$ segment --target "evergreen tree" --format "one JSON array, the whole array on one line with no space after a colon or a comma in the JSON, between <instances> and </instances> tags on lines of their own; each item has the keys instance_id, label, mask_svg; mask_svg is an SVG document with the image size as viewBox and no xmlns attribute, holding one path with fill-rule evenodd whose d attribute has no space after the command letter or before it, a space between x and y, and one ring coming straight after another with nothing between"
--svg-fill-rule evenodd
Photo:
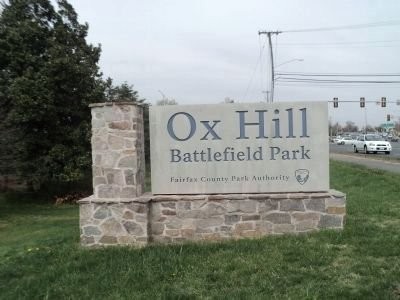
<instances>
[{"instance_id":1,"label":"evergreen tree","mask_svg":"<svg viewBox=\"0 0 400 300\"><path fill-rule=\"evenodd\" d=\"M126 101L128 102L130 101L139 103L143 103L146 99L140 99L137 91L133 89L133 85L130 85L126 82L125 82L118 86L114 86L111 78L107 78L104 83L104 92L106 100L107 101L117 102L118 101L122 102Z\"/></svg>"},{"instance_id":2,"label":"evergreen tree","mask_svg":"<svg viewBox=\"0 0 400 300\"><path fill-rule=\"evenodd\" d=\"M114 86L111 78L107 78L104 82L104 92L106 101L117 102L128 102L130 101L140 103L143 105L143 113L144 129L145 151L145 159L148 169L150 166L150 140L149 117L149 104L145 103L145 99L140 99L137 91L133 89L133 85L130 85L126 82L125 82L118 86Z\"/></svg>"},{"instance_id":3,"label":"evergreen tree","mask_svg":"<svg viewBox=\"0 0 400 300\"><path fill-rule=\"evenodd\" d=\"M12 170L36 187L48 180L74 181L80 179L91 167L90 141L90 112L87 104L104 100L104 86L98 66L101 49L86 42L88 25L79 23L73 7L65 0L58 0L54 6L50 0L9 0L7 4L3 3L0 18L0 139L0 174Z\"/></svg>"}]
</instances>

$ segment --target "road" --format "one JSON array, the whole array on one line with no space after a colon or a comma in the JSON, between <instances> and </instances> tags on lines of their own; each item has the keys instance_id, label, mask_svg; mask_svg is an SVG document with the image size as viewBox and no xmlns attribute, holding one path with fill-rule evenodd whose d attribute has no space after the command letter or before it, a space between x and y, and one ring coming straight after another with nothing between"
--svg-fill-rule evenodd
<instances>
[{"instance_id":1,"label":"road","mask_svg":"<svg viewBox=\"0 0 400 300\"><path fill-rule=\"evenodd\" d=\"M331 143L330 144L330 152L333 153L339 153L346 154L353 153L353 146L351 145L339 145ZM381 156L385 156L391 158L400 158L400 142L391 142L392 147L392 151L389 156L383 153L371 154L373 156L377 156L378 158ZM365 156L362 154L361 154L361 155Z\"/></svg>"},{"instance_id":2,"label":"road","mask_svg":"<svg viewBox=\"0 0 400 300\"><path fill-rule=\"evenodd\" d=\"M358 154L353 153L353 149L351 145L342 145L330 144L330 158L337 160L363 165L370 168L383 170L398 173L400 173L400 143L399 142L395 143L392 143L392 151L390 155L382 154L369 154L367 155L358 153ZM390 158L390 160L386 160L386 158Z\"/></svg>"}]
</instances>

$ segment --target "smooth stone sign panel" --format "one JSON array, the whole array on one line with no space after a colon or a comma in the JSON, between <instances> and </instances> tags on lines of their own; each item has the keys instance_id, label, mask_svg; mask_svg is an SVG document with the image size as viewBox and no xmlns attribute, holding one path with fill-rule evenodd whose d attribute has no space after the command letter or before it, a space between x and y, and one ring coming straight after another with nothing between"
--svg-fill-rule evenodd
<instances>
[{"instance_id":1,"label":"smooth stone sign panel","mask_svg":"<svg viewBox=\"0 0 400 300\"><path fill-rule=\"evenodd\" d=\"M150 108L151 166L152 188L153 194L193 194L216 193L255 193L317 191L327 191L329 187L328 109L327 103L317 102L284 102L273 104L258 103L254 104L239 104L155 106Z\"/></svg>"}]
</instances>

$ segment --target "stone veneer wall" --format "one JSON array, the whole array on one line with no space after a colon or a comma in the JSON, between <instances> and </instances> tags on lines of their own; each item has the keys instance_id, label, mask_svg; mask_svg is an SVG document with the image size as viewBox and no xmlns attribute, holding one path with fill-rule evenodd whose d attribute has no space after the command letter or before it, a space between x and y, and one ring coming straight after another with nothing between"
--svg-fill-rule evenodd
<instances>
[{"instance_id":1,"label":"stone veneer wall","mask_svg":"<svg viewBox=\"0 0 400 300\"><path fill-rule=\"evenodd\" d=\"M164 243L188 241L237 239L247 237L260 237L273 234L294 233L303 233L327 228L336 229L342 229L344 225L346 196L338 191L332 190L326 193L257 194L235 194L162 196L146 195L133 199L120 199L116 202L105 199L97 199L90 197L80 201L81 243L86 246L125 244L142 246L152 242Z\"/></svg>"}]
</instances>

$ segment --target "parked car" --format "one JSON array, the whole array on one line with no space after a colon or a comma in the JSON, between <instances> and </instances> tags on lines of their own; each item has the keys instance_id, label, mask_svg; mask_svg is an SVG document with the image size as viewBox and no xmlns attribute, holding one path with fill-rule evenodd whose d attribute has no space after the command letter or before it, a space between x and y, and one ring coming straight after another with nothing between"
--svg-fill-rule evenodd
<instances>
[{"instance_id":1,"label":"parked car","mask_svg":"<svg viewBox=\"0 0 400 300\"><path fill-rule=\"evenodd\" d=\"M353 148L355 153L358 153L359 151L363 152L367 154L371 152L375 153L379 152L383 152L387 154L390 154L392 147L390 143L384 140L381 136L373 134L367 134L363 135L360 135L354 143Z\"/></svg>"},{"instance_id":2,"label":"parked car","mask_svg":"<svg viewBox=\"0 0 400 300\"><path fill-rule=\"evenodd\" d=\"M334 137L333 139L333 143L337 144L337 142L341 139L343 138L339 135L339 136Z\"/></svg>"},{"instance_id":3,"label":"parked car","mask_svg":"<svg viewBox=\"0 0 400 300\"><path fill-rule=\"evenodd\" d=\"M341 138L337 140L337 144L339 145L343 145L347 144L352 145L354 141L352 137L348 136Z\"/></svg>"}]
</instances>

